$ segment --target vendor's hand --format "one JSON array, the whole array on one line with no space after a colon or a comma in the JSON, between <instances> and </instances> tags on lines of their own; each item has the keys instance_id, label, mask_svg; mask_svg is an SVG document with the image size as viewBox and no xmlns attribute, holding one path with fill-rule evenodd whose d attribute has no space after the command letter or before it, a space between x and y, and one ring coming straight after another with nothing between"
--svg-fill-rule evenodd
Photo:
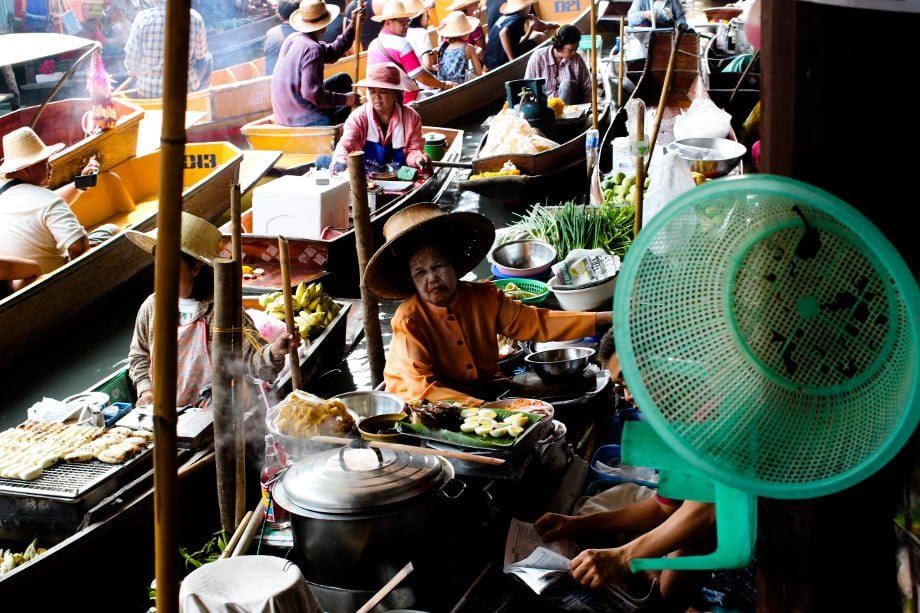
<instances>
[{"instance_id":1,"label":"vendor's hand","mask_svg":"<svg viewBox=\"0 0 920 613\"><path fill-rule=\"evenodd\" d=\"M154 401L154 397L152 391L149 390L142 393L138 398L134 406L138 406L151 405Z\"/></svg>"},{"instance_id":2,"label":"vendor's hand","mask_svg":"<svg viewBox=\"0 0 920 613\"><path fill-rule=\"evenodd\" d=\"M98 174L100 167L100 165L96 158L96 156L92 156L89 160L85 166L81 171L81 176L84 176L94 174Z\"/></svg>"},{"instance_id":3,"label":"vendor's hand","mask_svg":"<svg viewBox=\"0 0 920 613\"><path fill-rule=\"evenodd\" d=\"M546 543L555 540L563 538L570 538L573 534L572 517L554 513L545 513L534 523L534 527Z\"/></svg>"},{"instance_id":4,"label":"vendor's hand","mask_svg":"<svg viewBox=\"0 0 920 613\"><path fill-rule=\"evenodd\" d=\"M429 166L431 162L431 158L426 154L424 154L416 160L415 165L418 169L423 169Z\"/></svg>"},{"instance_id":5,"label":"vendor's hand","mask_svg":"<svg viewBox=\"0 0 920 613\"><path fill-rule=\"evenodd\" d=\"M355 9L349 14L349 19L353 24L356 19L360 19L362 22L367 20L367 16L364 2L361 2L356 5Z\"/></svg>"},{"instance_id":6,"label":"vendor's hand","mask_svg":"<svg viewBox=\"0 0 920 613\"><path fill-rule=\"evenodd\" d=\"M361 102L360 96L356 93L349 93L345 94L346 98L346 106L353 108L360 106Z\"/></svg>"},{"instance_id":7,"label":"vendor's hand","mask_svg":"<svg viewBox=\"0 0 920 613\"><path fill-rule=\"evenodd\" d=\"M455 87L458 84L452 81L444 81L443 83L444 87L441 89L447 90L451 89Z\"/></svg>"},{"instance_id":8,"label":"vendor's hand","mask_svg":"<svg viewBox=\"0 0 920 613\"><path fill-rule=\"evenodd\" d=\"M339 161L334 163L331 167L332 174L340 174L346 171L347 167L347 163Z\"/></svg>"},{"instance_id":9,"label":"vendor's hand","mask_svg":"<svg viewBox=\"0 0 920 613\"><path fill-rule=\"evenodd\" d=\"M301 342L299 335L298 335L288 333L280 335L271 345L270 350L272 357L275 361L280 361L287 355L292 344L295 347L299 346Z\"/></svg>"},{"instance_id":10,"label":"vendor's hand","mask_svg":"<svg viewBox=\"0 0 920 613\"><path fill-rule=\"evenodd\" d=\"M578 554L570 563L570 570L574 579L585 586L595 589L607 584L617 582L630 573L629 561L624 547L607 549L587 549Z\"/></svg>"}]
</instances>

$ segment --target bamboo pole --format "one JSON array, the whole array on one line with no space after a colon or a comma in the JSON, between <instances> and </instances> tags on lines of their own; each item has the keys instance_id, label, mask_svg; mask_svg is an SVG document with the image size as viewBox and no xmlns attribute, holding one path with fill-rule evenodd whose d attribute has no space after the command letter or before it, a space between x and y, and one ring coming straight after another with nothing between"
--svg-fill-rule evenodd
<instances>
[{"instance_id":1,"label":"bamboo pole","mask_svg":"<svg viewBox=\"0 0 920 613\"><path fill-rule=\"evenodd\" d=\"M242 380L237 376L234 380L233 395L233 432L235 452L236 480L235 521L238 526L246 512L246 452L244 412L240 397ZM238 181L231 186L230 200L232 243L232 256L235 279L233 297L234 312L233 317L233 328L241 330L243 317L241 276L242 270L241 236L242 232L241 219L241 190ZM234 335L233 356L233 364L242 365L242 334Z\"/></svg>"},{"instance_id":2,"label":"bamboo pole","mask_svg":"<svg viewBox=\"0 0 920 613\"><path fill-rule=\"evenodd\" d=\"M360 80L360 54L362 45L361 40L361 31L364 15L362 14L355 22L355 36L354 45L355 65L353 82ZM352 18L354 18L354 13L363 8L365 3L361 2L356 5L356 9L352 14Z\"/></svg>"},{"instance_id":3,"label":"bamboo pole","mask_svg":"<svg viewBox=\"0 0 920 613\"><path fill-rule=\"evenodd\" d=\"M383 380L384 354L382 336L379 319L379 306L377 300L367 289L364 278L366 267L374 252L374 238L367 198L367 187L363 152L350 153L347 159L351 189L351 198L357 247L360 289L364 314L364 329L371 375L371 384L375 389Z\"/></svg>"},{"instance_id":4,"label":"bamboo pole","mask_svg":"<svg viewBox=\"0 0 920 613\"><path fill-rule=\"evenodd\" d=\"M157 443L154 449L154 509L155 565L157 586L156 609L159 613L177 613L179 596L177 555L178 494L177 479L176 400L179 248L180 242L184 158L186 137L185 128L190 22L190 1L173 1L166 3L166 21L164 47L164 110L161 130L159 198L157 223L158 235L155 272L154 361L158 369L153 382L154 398L154 430Z\"/></svg>"},{"instance_id":5,"label":"bamboo pole","mask_svg":"<svg viewBox=\"0 0 920 613\"><path fill-rule=\"evenodd\" d=\"M287 330L290 335L299 335L294 319L291 284L289 246L287 239L280 235L278 239L279 247L279 260L282 276L282 284ZM302 385L299 358L296 344L292 341L289 346L288 354L291 374L292 390L300 390Z\"/></svg>"},{"instance_id":6,"label":"bamboo pole","mask_svg":"<svg viewBox=\"0 0 920 613\"><path fill-rule=\"evenodd\" d=\"M235 421L233 392L234 344L238 345L243 337L235 319L235 287L237 283L236 262L221 257L214 261L215 292L213 324L211 329L212 341L212 395L214 442L216 458L217 490L222 529L231 534L236 524L235 520L237 489L237 454L234 427Z\"/></svg>"},{"instance_id":7,"label":"bamboo pole","mask_svg":"<svg viewBox=\"0 0 920 613\"><path fill-rule=\"evenodd\" d=\"M673 80L674 66L676 62L680 40L684 30L684 25L674 29L672 41L672 45L666 72L655 116L654 126L650 136L649 157L650 163L653 156L658 134L669 94ZM650 43L649 54L651 56L652 48Z\"/></svg>"},{"instance_id":8,"label":"bamboo pole","mask_svg":"<svg viewBox=\"0 0 920 613\"><path fill-rule=\"evenodd\" d=\"M592 129L598 130L598 110L597 59L596 30L597 18L597 11L596 0L590 0L590 27L591 49L591 65L592 83L591 92L592 114Z\"/></svg>"},{"instance_id":9,"label":"bamboo pole","mask_svg":"<svg viewBox=\"0 0 920 613\"><path fill-rule=\"evenodd\" d=\"M253 513L253 511L247 511L240 522L238 524L236 528L224 549L220 554L219 559L225 559L231 557L244 533L248 527Z\"/></svg>"},{"instance_id":10,"label":"bamboo pole","mask_svg":"<svg viewBox=\"0 0 920 613\"><path fill-rule=\"evenodd\" d=\"M245 529L230 556L231 557L236 557L245 553L248 549L254 537L256 531L262 523L264 519L264 508L261 499L249 516L249 520Z\"/></svg>"},{"instance_id":11,"label":"bamboo pole","mask_svg":"<svg viewBox=\"0 0 920 613\"><path fill-rule=\"evenodd\" d=\"M619 29L620 45L618 63L618 81L617 104L618 109L623 107L623 82L625 75L625 49L626 45L625 34L625 21L623 17L621 17L619 23Z\"/></svg>"},{"instance_id":12,"label":"bamboo pole","mask_svg":"<svg viewBox=\"0 0 920 613\"><path fill-rule=\"evenodd\" d=\"M636 178L636 183L637 187L635 204L634 219L634 238L641 228L644 193L643 189L645 176L644 157L641 146L635 156ZM641 142L645 140L644 109L644 105L639 105L640 112L636 112L636 132L635 139Z\"/></svg>"},{"instance_id":13,"label":"bamboo pole","mask_svg":"<svg viewBox=\"0 0 920 613\"><path fill-rule=\"evenodd\" d=\"M235 182L231 187L230 202L232 233L232 259L241 266L242 264L241 241L242 228L241 223L241 189L239 183Z\"/></svg>"}]
</instances>

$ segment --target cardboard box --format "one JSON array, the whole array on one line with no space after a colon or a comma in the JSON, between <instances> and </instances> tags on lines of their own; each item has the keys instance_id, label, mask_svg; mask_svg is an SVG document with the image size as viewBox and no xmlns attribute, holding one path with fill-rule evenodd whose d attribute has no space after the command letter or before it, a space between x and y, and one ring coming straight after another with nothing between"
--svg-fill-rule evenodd
<instances>
[{"instance_id":1,"label":"cardboard box","mask_svg":"<svg viewBox=\"0 0 920 613\"><path fill-rule=\"evenodd\" d=\"M327 178L328 184L323 184L324 179L315 177L293 176L288 175L256 187L253 192L253 234L280 235L291 238L319 239L325 227L344 229L349 227L349 204L350 192L348 181L343 178Z\"/></svg>"}]
</instances>

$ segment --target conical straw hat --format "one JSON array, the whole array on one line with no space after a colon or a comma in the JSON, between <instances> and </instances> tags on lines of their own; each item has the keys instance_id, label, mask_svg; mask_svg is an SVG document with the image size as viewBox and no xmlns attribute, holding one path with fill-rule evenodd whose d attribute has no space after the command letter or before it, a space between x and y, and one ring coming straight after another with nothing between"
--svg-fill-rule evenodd
<instances>
[{"instance_id":1,"label":"conical straw hat","mask_svg":"<svg viewBox=\"0 0 920 613\"><path fill-rule=\"evenodd\" d=\"M213 260L218 256L220 243L222 235L219 229L207 221L189 213L182 211L181 223L180 250L185 253L209 265L213 265ZM157 243L157 228L145 233L131 230L126 231L126 237L139 247L152 254Z\"/></svg>"}]
</instances>

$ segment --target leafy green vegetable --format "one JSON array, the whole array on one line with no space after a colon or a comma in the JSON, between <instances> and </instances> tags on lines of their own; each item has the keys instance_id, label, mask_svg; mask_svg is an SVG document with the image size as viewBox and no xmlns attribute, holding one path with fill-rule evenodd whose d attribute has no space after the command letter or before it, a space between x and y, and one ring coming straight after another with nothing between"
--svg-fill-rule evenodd
<instances>
[{"instance_id":1,"label":"leafy green vegetable","mask_svg":"<svg viewBox=\"0 0 920 613\"><path fill-rule=\"evenodd\" d=\"M561 258L573 250L581 248L588 249L601 248L610 253L623 257L631 244L633 236L634 220L634 206L604 206L579 205L570 200L558 206L535 205L527 214L517 214L518 220L509 226L509 235L522 234L549 243L554 247Z\"/></svg>"}]
</instances>

